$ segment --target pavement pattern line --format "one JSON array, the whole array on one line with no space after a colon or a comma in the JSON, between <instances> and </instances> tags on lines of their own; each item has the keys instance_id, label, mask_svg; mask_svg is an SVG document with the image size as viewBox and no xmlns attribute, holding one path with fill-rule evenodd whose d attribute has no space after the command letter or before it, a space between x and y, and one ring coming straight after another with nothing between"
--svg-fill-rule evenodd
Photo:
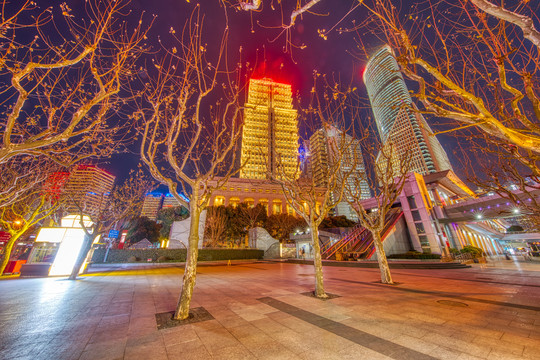
<instances>
[{"instance_id":1,"label":"pavement pattern line","mask_svg":"<svg viewBox=\"0 0 540 360\"><path fill-rule=\"evenodd\" d=\"M420 294L433 295L457 299L467 301L490 304L495 305L529 310L536 311L540 311L540 307L498 301L485 299L481 299L444 292L433 291L414 289L395 286L382 284L377 284L359 281L334 278L331 279L334 280L344 282L354 283L378 287L383 287L388 289Z\"/></svg>"},{"instance_id":2,"label":"pavement pattern line","mask_svg":"<svg viewBox=\"0 0 540 360\"><path fill-rule=\"evenodd\" d=\"M436 358L431 356L414 350L384 339L341 323L318 315L270 297L264 297L257 300L274 308L318 327L357 344L364 347L394 359L399 360L435 360Z\"/></svg>"}]
</instances>

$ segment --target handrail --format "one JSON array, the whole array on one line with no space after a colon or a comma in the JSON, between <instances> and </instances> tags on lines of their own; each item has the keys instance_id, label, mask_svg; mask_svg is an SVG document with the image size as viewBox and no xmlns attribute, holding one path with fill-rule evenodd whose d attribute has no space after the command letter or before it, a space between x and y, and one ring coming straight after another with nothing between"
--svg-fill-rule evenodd
<instances>
[{"instance_id":1,"label":"handrail","mask_svg":"<svg viewBox=\"0 0 540 360\"><path fill-rule=\"evenodd\" d=\"M353 251L348 252L360 253L361 256L370 250L370 253L365 257L367 258L371 257L376 248L373 246L374 240L370 231L366 238L359 239L362 241L358 241L348 250L352 249ZM380 239L384 241L389 234L391 230L403 215L403 211L394 211L388 215L389 220L386 224Z\"/></svg>"},{"instance_id":2,"label":"handrail","mask_svg":"<svg viewBox=\"0 0 540 360\"><path fill-rule=\"evenodd\" d=\"M332 256L347 243L349 242L356 237L359 230L361 230L360 233L362 233L365 229L359 224L354 227L353 230L346 234L344 237L333 244L321 254L323 258L328 259ZM328 254L326 253L331 252Z\"/></svg>"}]
</instances>

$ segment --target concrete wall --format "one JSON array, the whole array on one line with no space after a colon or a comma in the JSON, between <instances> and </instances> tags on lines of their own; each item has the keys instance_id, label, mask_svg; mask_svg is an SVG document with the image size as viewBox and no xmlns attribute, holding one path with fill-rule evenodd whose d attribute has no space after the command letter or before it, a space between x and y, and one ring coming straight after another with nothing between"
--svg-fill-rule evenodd
<instances>
[{"instance_id":1,"label":"concrete wall","mask_svg":"<svg viewBox=\"0 0 540 360\"><path fill-rule=\"evenodd\" d=\"M249 247L254 248L261 250L265 252L264 258L280 258L280 246L279 240L272 237L263 227L257 227L249 230Z\"/></svg>"},{"instance_id":2,"label":"concrete wall","mask_svg":"<svg viewBox=\"0 0 540 360\"><path fill-rule=\"evenodd\" d=\"M188 218L180 221L176 221L172 224L169 238L169 242L168 249L186 249L188 245L188 240L190 228L190 224L191 218ZM200 214L199 225L199 239L198 248L201 249L203 242L204 230L206 218L206 209Z\"/></svg>"},{"instance_id":3,"label":"concrete wall","mask_svg":"<svg viewBox=\"0 0 540 360\"><path fill-rule=\"evenodd\" d=\"M383 247L387 256L389 255L405 253L409 251L414 250L409 237L409 233L405 219L401 217L395 226L393 230L387 237L383 242ZM370 259L372 260L376 260L378 259L375 251Z\"/></svg>"}]
</instances>

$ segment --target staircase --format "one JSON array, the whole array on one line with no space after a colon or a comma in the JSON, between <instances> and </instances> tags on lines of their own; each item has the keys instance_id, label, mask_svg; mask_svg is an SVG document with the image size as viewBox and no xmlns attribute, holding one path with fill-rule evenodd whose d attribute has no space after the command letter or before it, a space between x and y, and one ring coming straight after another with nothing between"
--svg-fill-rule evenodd
<instances>
[{"instance_id":1,"label":"staircase","mask_svg":"<svg viewBox=\"0 0 540 360\"><path fill-rule=\"evenodd\" d=\"M370 231L358 224L355 228L339 241L323 250L321 254L323 260L335 260L337 252L348 253L354 252L359 259L368 259L372 256L375 249L373 242L373 237ZM385 221L385 226L381 235L381 240L384 241L399 219L403 216L403 212L399 209L391 209L387 215Z\"/></svg>"}]
</instances>

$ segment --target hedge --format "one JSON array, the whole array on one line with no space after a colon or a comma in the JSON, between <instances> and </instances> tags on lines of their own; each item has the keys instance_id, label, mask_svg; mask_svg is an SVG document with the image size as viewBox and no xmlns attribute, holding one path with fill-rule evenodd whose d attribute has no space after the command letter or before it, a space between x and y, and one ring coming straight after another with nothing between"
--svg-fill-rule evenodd
<instances>
[{"instance_id":1,"label":"hedge","mask_svg":"<svg viewBox=\"0 0 540 360\"><path fill-rule=\"evenodd\" d=\"M130 250L110 249L106 263L148 262L149 258L152 262L184 262L186 259L186 249L138 249ZM246 259L262 259L265 251L256 249L199 249L198 256L199 261L237 260ZM106 249L96 249L93 254L92 258L92 262L97 263L103 263L105 253Z\"/></svg>"}]
</instances>

